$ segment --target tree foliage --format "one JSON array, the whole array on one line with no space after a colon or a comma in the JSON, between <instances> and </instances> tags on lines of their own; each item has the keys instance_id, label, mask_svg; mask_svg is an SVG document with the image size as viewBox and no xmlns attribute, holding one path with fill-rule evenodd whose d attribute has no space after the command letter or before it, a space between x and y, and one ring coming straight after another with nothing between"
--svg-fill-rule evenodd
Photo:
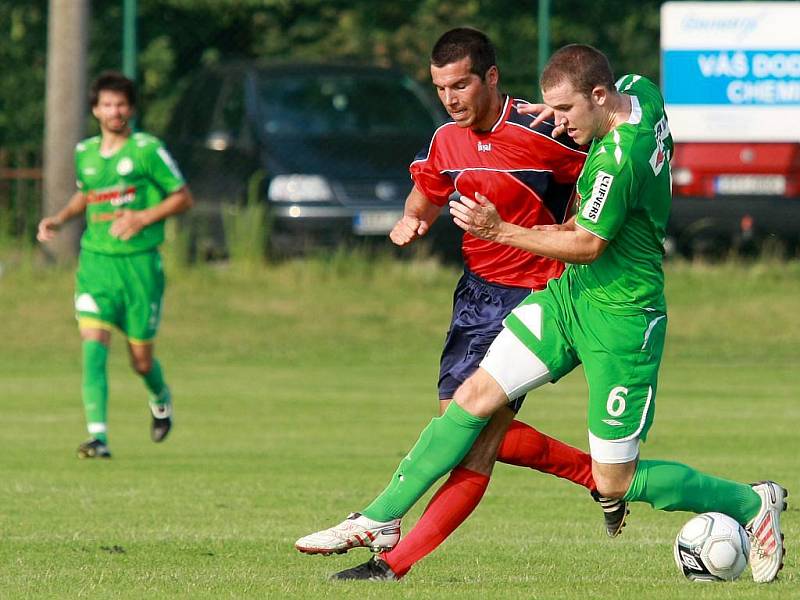
<instances>
[{"instance_id":1,"label":"tree foliage","mask_svg":"<svg viewBox=\"0 0 800 600\"><path fill-rule=\"evenodd\" d=\"M21 147L40 146L44 122L44 97L46 54L46 1L7 0L0 4L0 63L3 67L0 71L0 147Z\"/></svg>"},{"instance_id":2,"label":"tree foliage","mask_svg":"<svg viewBox=\"0 0 800 600\"><path fill-rule=\"evenodd\" d=\"M343 61L395 64L424 83L428 82L428 57L431 45L444 30L465 24L485 30L497 45L503 86L516 95L533 98L537 92L538 2L534 0L397 0L389 3L370 0L138 0L138 64L143 126L158 133L162 130L190 72L200 65L235 58L257 58L286 61ZM7 67L0 72L0 146L42 142L47 23L47 0L6 0L0 4L0 58ZM560 0L551 4L551 36L553 49L570 42L591 43L607 53L618 74L632 71L658 78L658 34L660 2L649 0ZM120 68L122 40L122 1L92 3L89 48L89 78L105 68Z\"/></svg>"}]
</instances>

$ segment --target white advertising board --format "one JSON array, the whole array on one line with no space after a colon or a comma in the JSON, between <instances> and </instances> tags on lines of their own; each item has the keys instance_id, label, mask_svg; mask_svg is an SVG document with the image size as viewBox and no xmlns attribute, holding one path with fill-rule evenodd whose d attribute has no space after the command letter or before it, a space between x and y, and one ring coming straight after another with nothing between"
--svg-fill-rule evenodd
<instances>
[{"instance_id":1,"label":"white advertising board","mask_svg":"<svg viewBox=\"0 0 800 600\"><path fill-rule=\"evenodd\" d=\"M667 2L661 6L661 62L662 84L671 131L676 141L800 141L800 2Z\"/></svg>"}]
</instances>

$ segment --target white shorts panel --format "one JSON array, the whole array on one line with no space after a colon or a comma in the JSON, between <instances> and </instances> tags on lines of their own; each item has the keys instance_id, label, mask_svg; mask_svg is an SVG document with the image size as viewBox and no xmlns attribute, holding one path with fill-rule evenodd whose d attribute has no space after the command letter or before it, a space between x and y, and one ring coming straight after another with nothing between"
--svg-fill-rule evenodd
<instances>
[{"instance_id":1,"label":"white shorts panel","mask_svg":"<svg viewBox=\"0 0 800 600\"><path fill-rule=\"evenodd\" d=\"M487 371L505 392L509 400L513 400L533 389L551 381L552 377L546 365L509 330L504 328L493 341L481 363L480 367Z\"/></svg>"},{"instance_id":2,"label":"white shorts panel","mask_svg":"<svg viewBox=\"0 0 800 600\"><path fill-rule=\"evenodd\" d=\"M604 440L595 436L589 431L589 441L590 453L593 460L599 463L606 464L620 464L630 462L636 459L639 453L639 447L640 441L638 437L633 437L629 439L619 440Z\"/></svg>"}]
</instances>

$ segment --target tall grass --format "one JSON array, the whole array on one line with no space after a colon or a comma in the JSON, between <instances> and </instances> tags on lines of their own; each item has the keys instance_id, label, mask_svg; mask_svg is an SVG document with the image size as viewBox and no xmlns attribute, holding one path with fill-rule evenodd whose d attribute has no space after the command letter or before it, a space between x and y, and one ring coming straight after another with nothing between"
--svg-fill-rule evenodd
<instances>
[{"instance_id":1,"label":"tall grass","mask_svg":"<svg viewBox=\"0 0 800 600\"><path fill-rule=\"evenodd\" d=\"M233 263L248 268L252 268L262 264L265 259L271 231L271 220L262 197L262 185L265 175L260 169L249 178L244 206L236 203L223 203L223 222L229 259Z\"/></svg>"},{"instance_id":2,"label":"tall grass","mask_svg":"<svg viewBox=\"0 0 800 600\"><path fill-rule=\"evenodd\" d=\"M251 268L263 264L265 260L270 228L265 205L258 201L253 202L249 201L244 205L230 203L223 206L223 219L228 256L228 260L235 265Z\"/></svg>"}]
</instances>

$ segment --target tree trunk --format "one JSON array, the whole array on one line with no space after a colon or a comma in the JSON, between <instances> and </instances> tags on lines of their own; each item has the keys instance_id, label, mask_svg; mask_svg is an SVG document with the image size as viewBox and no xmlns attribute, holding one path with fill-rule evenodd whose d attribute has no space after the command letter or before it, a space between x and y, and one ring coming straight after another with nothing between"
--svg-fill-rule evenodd
<instances>
[{"instance_id":1,"label":"tree trunk","mask_svg":"<svg viewBox=\"0 0 800 600\"><path fill-rule=\"evenodd\" d=\"M52 215L64 206L75 190L74 148L85 132L87 97L86 62L88 39L89 1L85 0L49 0L45 130L43 215ZM77 252L82 221L76 219L64 226L54 240L46 245L46 253L60 262L73 260Z\"/></svg>"}]
</instances>

